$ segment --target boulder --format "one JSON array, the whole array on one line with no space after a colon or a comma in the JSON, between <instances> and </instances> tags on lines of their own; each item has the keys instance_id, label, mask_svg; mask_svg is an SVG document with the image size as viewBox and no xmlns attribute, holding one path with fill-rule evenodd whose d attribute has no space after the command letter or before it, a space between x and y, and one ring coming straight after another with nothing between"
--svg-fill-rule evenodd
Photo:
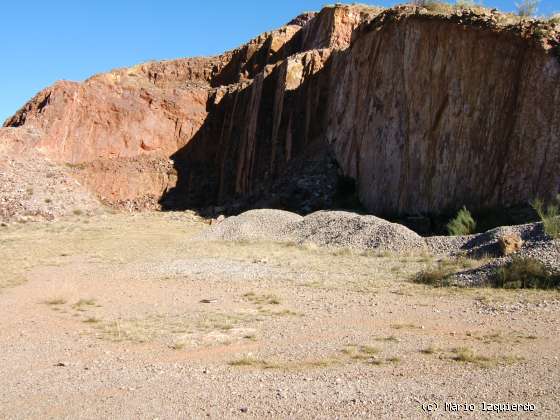
<instances>
[{"instance_id":1,"label":"boulder","mask_svg":"<svg viewBox=\"0 0 560 420\"><path fill-rule=\"evenodd\" d=\"M518 233L511 232L513 233L508 233L500 235L497 240L502 256L507 256L514 253L520 251L523 245L523 241Z\"/></svg>"}]
</instances>

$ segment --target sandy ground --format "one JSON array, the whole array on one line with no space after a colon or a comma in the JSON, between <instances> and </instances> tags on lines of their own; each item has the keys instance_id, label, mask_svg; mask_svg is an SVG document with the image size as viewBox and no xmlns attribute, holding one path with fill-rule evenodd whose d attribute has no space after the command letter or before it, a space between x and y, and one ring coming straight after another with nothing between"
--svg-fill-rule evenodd
<instances>
[{"instance_id":1,"label":"sandy ground","mask_svg":"<svg viewBox=\"0 0 560 420\"><path fill-rule=\"evenodd\" d=\"M196 242L188 239L207 226L189 213L147 213L135 215L112 214L75 217L56 222L15 224L0 228L0 384L0 419L59 418L175 419L180 418L366 418L495 417L560 418L559 292L477 289L436 289L411 283L410 276L434 262L428 255L394 256L387 254L374 255L268 243ZM534 404L534 412L497 414L483 410L482 402ZM445 403L474 404L472 412L445 410Z\"/></svg>"}]
</instances>

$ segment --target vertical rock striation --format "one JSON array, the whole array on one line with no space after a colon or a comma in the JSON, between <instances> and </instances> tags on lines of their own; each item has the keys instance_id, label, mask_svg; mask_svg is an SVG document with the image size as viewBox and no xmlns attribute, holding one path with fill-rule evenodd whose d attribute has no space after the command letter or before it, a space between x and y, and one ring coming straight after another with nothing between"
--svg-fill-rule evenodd
<instances>
[{"instance_id":1,"label":"vertical rock striation","mask_svg":"<svg viewBox=\"0 0 560 420\"><path fill-rule=\"evenodd\" d=\"M32 129L41 134L33 146L57 162L67 164L81 181L112 205L124 202L153 203L161 197L166 207L198 207L244 200L244 206L274 206L306 211L332 206L338 175L354 178L361 202L371 213L436 213L466 205L473 209L521 204L537 196L546 198L560 192L560 62L554 52L560 42L557 28L543 22L507 23L507 17L498 13L465 11L439 14L408 5L387 10L357 6L338 6L299 16L283 28L261 35L243 46L220 56L147 63L98 75L82 83L60 82L38 94L4 125Z\"/></svg>"}]
</instances>

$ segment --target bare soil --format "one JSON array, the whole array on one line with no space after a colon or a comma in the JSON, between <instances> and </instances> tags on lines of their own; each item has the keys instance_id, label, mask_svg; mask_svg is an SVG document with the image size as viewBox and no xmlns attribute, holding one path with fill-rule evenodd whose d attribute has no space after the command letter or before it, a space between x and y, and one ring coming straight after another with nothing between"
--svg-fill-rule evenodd
<instances>
[{"instance_id":1,"label":"bare soil","mask_svg":"<svg viewBox=\"0 0 560 420\"><path fill-rule=\"evenodd\" d=\"M207 224L191 213L142 213L67 217L59 221L15 224L0 228L0 385L0 418L131 418L360 418L487 417L480 403L532 403L536 410L530 414L502 413L503 417L555 418L560 410L559 315L560 293L547 291L510 291L491 289L434 288L411 283L410 277L436 262L425 254L392 255L263 242L191 241ZM444 411L444 402L477 405L474 413ZM425 412L428 403L438 403L436 412Z\"/></svg>"}]
</instances>

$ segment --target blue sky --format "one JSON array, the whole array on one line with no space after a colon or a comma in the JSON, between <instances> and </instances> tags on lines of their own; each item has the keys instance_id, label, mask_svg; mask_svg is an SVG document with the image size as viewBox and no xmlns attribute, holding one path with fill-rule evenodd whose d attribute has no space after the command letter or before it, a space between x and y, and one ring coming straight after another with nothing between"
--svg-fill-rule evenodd
<instances>
[{"instance_id":1,"label":"blue sky","mask_svg":"<svg viewBox=\"0 0 560 420\"><path fill-rule=\"evenodd\" d=\"M280 1L246 0L190 1L168 0L28 0L24 2L8 1L3 3L0 12L0 54L2 61L0 68L0 123L13 113L38 91L59 79L82 80L96 73L153 59L167 59L188 56L216 54L235 47L260 33L282 25L303 11L318 10L329 1L303 0L284 0ZM560 0L542 0L538 14L548 14L560 10ZM515 9L514 0L485 0L484 5L510 11ZM359 2L386 6L394 5L395 1L383 0L373 2L362 0Z\"/></svg>"}]
</instances>

